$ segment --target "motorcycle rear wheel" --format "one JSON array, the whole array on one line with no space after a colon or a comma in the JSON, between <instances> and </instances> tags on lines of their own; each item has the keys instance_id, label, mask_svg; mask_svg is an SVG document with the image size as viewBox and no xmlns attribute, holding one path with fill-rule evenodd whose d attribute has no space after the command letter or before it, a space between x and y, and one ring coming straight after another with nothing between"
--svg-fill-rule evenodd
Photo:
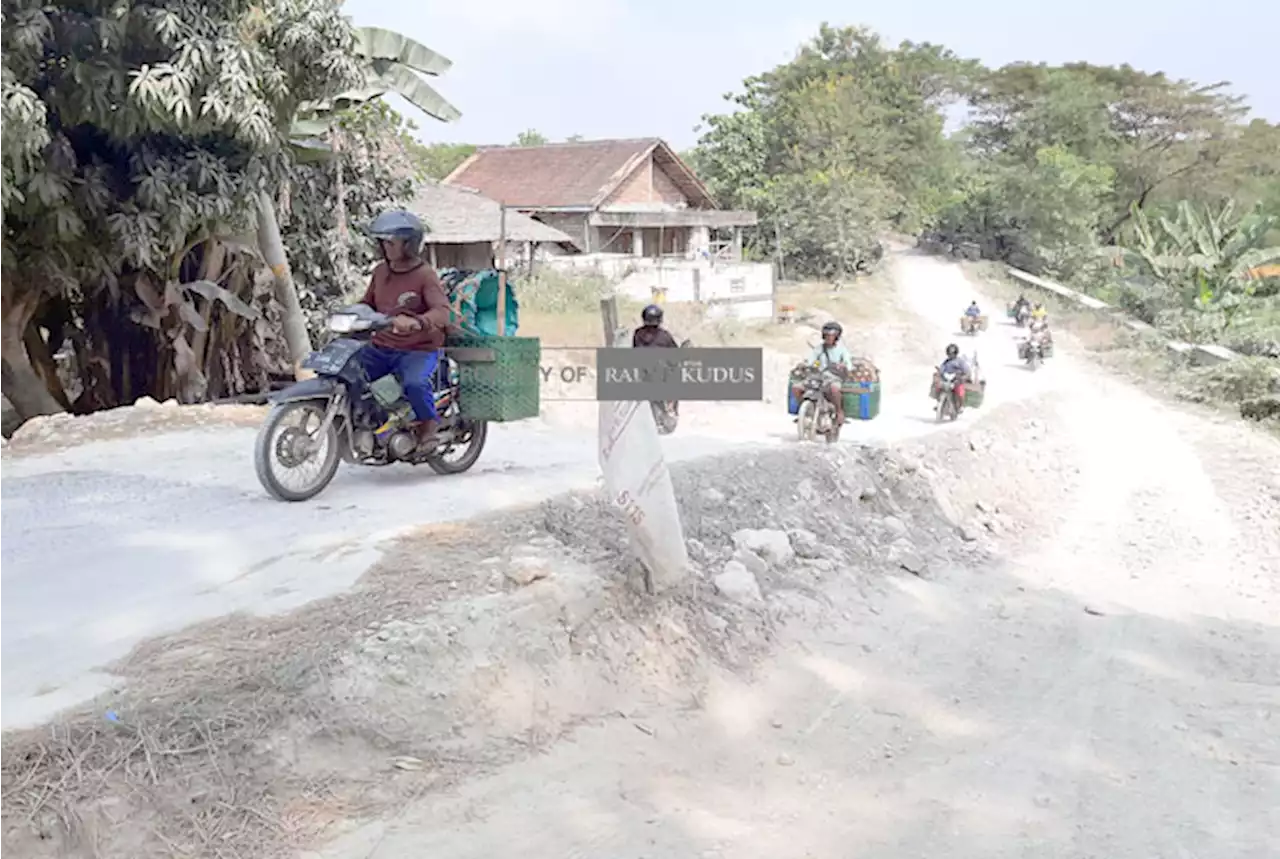
<instances>
[{"instance_id":1,"label":"motorcycle rear wheel","mask_svg":"<svg viewBox=\"0 0 1280 859\"><path fill-rule=\"evenodd\" d=\"M285 445L292 443L283 436L288 429L282 427L287 418L302 412L310 412L318 423L323 420L326 404L316 401L302 401L277 404L272 408L262 426L255 443L255 471L260 482L270 495L280 501L297 502L306 501L323 491L335 476L340 461L339 438L336 425L331 424L320 443L324 446L319 469L315 477L300 489L291 489L285 486L277 469L291 467L279 461ZM284 430L278 439L276 430ZM304 461L310 461L313 454ZM310 423L310 415L305 420Z\"/></svg>"},{"instance_id":2,"label":"motorcycle rear wheel","mask_svg":"<svg viewBox=\"0 0 1280 859\"><path fill-rule=\"evenodd\" d=\"M487 421L475 421L470 423L471 427L470 434L463 443L448 446L444 452L434 453L425 460L427 465L439 475L452 475L464 473L474 466L483 452L487 439ZM445 454L465 445L465 449L458 461L451 461L444 458Z\"/></svg>"}]
</instances>

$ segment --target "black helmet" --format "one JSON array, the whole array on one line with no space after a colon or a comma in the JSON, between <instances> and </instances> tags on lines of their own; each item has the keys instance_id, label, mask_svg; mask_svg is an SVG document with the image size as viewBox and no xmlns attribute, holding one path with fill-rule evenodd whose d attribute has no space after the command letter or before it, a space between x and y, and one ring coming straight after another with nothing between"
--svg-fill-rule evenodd
<instances>
[{"instance_id":1,"label":"black helmet","mask_svg":"<svg viewBox=\"0 0 1280 859\"><path fill-rule=\"evenodd\" d=\"M408 252L416 256L420 253L426 229L422 220L409 211L401 209L390 209L381 213L370 225L369 232L375 240L396 239L404 241Z\"/></svg>"},{"instance_id":2,"label":"black helmet","mask_svg":"<svg viewBox=\"0 0 1280 859\"><path fill-rule=\"evenodd\" d=\"M956 358L959 354L959 347L955 344L949 344L946 348L946 354L947 358Z\"/></svg>"},{"instance_id":3,"label":"black helmet","mask_svg":"<svg viewBox=\"0 0 1280 859\"><path fill-rule=\"evenodd\" d=\"M662 308L655 304L652 304L645 307L642 312L642 321L647 326L656 326L661 325L664 316Z\"/></svg>"},{"instance_id":4,"label":"black helmet","mask_svg":"<svg viewBox=\"0 0 1280 859\"><path fill-rule=\"evenodd\" d=\"M822 327L821 332L824 337L830 333L835 335L838 340L843 331L842 326L836 321L832 320L825 323Z\"/></svg>"}]
</instances>

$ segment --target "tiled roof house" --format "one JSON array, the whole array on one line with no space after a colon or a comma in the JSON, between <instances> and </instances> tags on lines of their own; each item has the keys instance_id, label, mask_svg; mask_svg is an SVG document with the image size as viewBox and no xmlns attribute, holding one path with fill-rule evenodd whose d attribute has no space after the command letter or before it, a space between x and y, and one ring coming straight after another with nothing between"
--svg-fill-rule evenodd
<instances>
[{"instance_id":1,"label":"tiled roof house","mask_svg":"<svg viewBox=\"0 0 1280 859\"><path fill-rule=\"evenodd\" d=\"M656 138L556 143L538 146L481 147L443 181L449 185L468 188L568 234L583 252L630 254L649 257L694 255L709 248L712 230L737 230L757 223L756 213L720 210L703 183L666 143Z\"/></svg>"}]
</instances>

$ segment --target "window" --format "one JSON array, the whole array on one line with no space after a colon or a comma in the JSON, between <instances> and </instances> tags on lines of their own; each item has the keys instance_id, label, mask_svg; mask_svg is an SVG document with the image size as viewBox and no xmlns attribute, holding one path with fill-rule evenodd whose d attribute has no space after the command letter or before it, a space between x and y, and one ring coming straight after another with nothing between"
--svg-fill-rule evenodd
<instances>
[{"instance_id":1,"label":"window","mask_svg":"<svg viewBox=\"0 0 1280 859\"><path fill-rule=\"evenodd\" d=\"M730 294L741 294L745 293L745 278L734 278L730 280L729 288Z\"/></svg>"}]
</instances>

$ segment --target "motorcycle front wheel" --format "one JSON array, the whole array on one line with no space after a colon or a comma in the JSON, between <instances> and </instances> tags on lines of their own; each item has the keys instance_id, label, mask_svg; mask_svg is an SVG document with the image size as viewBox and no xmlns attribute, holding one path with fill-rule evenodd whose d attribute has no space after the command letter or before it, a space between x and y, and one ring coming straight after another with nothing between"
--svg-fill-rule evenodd
<instances>
[{"instance_id":1,"label":"motorcycle front wheel","mask_svg":"<svg viewBox=\"0 0 1280 859\"><path fill-rule=\"evenodd\" d=\"M478 461L487 440L487 422L483 421L466 422L466 429L460 433L459 440L426 459L428 466L439 475L452 475L466 472ZM456 459L450 457L455 452L459 454Z\"/></svg>"},{"instance_id":2,"label":"motorcycle front wheel","mask_svg":"<svg viewBox=\"0 0 1280 859\"><path fill-rule=\"evenodd\" d=\"M816 433L817 411L815 403L811 400L806 400L801 406L798 422L798 434L800 442L812 441Z\"/></svg>"},{"instance_id":3,"label":"motorcycle front wheel","mask_svg":"<svg viewBox=\"0 0 1280 859\"><path fill-rule=\"evenodd\" d=\"M954 394L950 392L945 392L939 399L936 411L936 421L940 423L944 421L950 416L954 416L954 405L953 400Z\"/></svg>"},{"instance_id":4,"label":"motorcycle front wheel","mask_svg":"<svg viewBox=\"0 0 1280 859\"><path fill-rule=\"evenodd\" d=\"M314 437L322 424L328 402L320 400L279 403L268 414L255 442L255 470L261 484L271 496L281 501L296 502L308 500L321 492L335 476L340 460L339 439L336 425L332 422L322 438ZM296 486L290 484L295 477L301 478ZM289 425L296 420L298 425Z\"/></svg>"}]
</instances>

